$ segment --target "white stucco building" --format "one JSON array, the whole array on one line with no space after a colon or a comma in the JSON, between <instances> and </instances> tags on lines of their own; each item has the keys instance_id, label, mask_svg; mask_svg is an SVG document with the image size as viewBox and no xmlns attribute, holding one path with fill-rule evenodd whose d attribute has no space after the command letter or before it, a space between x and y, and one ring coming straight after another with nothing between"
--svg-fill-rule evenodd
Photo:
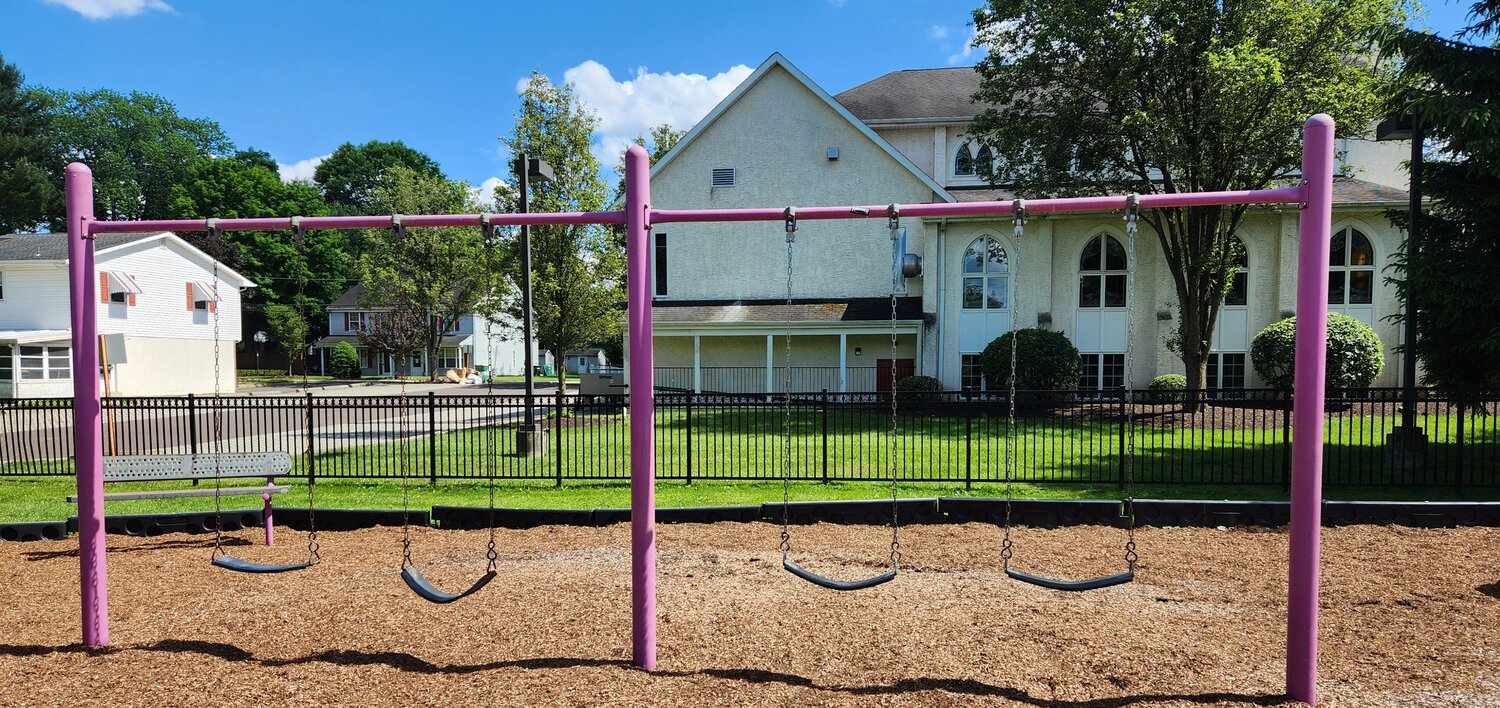
<instances>
[{"instance_id":1,"label":"white stucco building","mask_svg":"<svg viewBox=\"0 0 1500 708\"><path fill-rule=\"evenodd\" d=\"M148 396L214 392L215 319L217 323L219 391L235 391L235 353L241 330L241 291L256 284L220 263L215 281L214 260L172 233L149 234L100 234L95 241L98 291L97 313L100 334L112 340L109 385L111 395ZM0 398L71 397L73 386L66 234L14 234L0 237Z\"/></svg>"},{"instance_id":2,"label":"white stucco building","mask_svg":"<svg viewBox=\"0 0 1500 708\"><path fill-rule=\"evenodd\" d=\"M980 159L1003 159L965 136L969 121L983 109L969 100L980 79L971 67L892 72L833 97L779 54L772 56L689 132L651 171L652 206L667 209L842 205L1010 200L1014 195L983 183L973 166ZM1117 215L1034 216L1028 224L1024 254L1018 261L1009 218L901 219L912 252L923 258L923 276L909 281L896 313L898 377L910 371L939 378L950 389L978 387L977 354L1009 327L1013 307L1019 327L1042 326L1066 332L1085 357L1085 388L1121 386L1127 311L1134 319L1136 363L1130 385L1143 388L1157 374L1181 371L1181 363L1162 343L1175 324L1176 296L1154 232L1144 224L1137 238L1136 291L1124 291L1124 231ZM658 385L712 391L778 391L784 359L787 262L783 225L769 223L665 224L653 228L654 338ZM796 239L793 266L794 390L878 390L888 387L891 337L890 244L883 219L802 222ZM1382 272L1403 238L1381 213L1406 204L1403 144L1353 140L1342 143L1339 158L1354 176L1335 183L1334 251L1330 256L1330 308L1370 323L1390 350L1399 343L1399 325L1385 319L1400 307ZM1297 209L1291 206L1251 208L1238 232L1248 257L1219 318L1210 365L1211 386L1258 386L1247 357L1250 337L1295 309ZM1399 382L1395 355L1390 352L1379 386Z\"/></svg>"}]
</instances>

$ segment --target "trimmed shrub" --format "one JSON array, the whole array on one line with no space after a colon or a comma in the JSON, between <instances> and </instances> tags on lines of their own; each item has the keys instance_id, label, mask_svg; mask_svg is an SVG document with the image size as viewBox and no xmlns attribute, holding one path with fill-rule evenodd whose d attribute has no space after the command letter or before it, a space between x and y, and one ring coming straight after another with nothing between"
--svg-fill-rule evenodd
<instances>
[{"instance_id":1,"label":"trimmed shrub","mask_svg":"<svg viewBox=\"0 0 1500 708\"><path fill-rule=\"evenodd\" d=\"M1010 387L1011 337L1017 335L1017 390L1073 390L1078 387L1082 373L1081 357L1075 346L1063 333L1039 328L1028 328L1002 335L991 342L981 353L980 361L988 390L997 391L1006 390Z\"/></svg>"},{"instance_id":2,"label":"trimmed shrub","mask_svg":"<svg viewBox=\"0 0 1500 708\"><path fill-rule=\"evenodd\" d=\"M1367 324L1347 315L1330 313L1328 317L1326 384L1329 388L1362 388L1370 386L1383 370L1384 361L1382 341ZM1250 352L1253 368L1268 386L1280 388L1292 387L1294 380L1295 348L1295 316L1269 325L1253 338Z\"/></svg>"},{"instance_id":3,"label":"trimmed shrub","mask_svg":"<svg viewBox=\"0 0 1500 708\"><path fill-rule=\"evenodd\" d=\"M1168 401L1182 401L1186 396L1182 393L1186 388L1186 377L1181 374L1164 374L1156 377L1149 383L1148 390L1157 394L1157 400Z\"/></svg>"},{"instance_id":4,"label":"trimmed shrub","mask_svg":"<svg viewBox=\"0 0 1500 708\"><path fill-rule=\"evenodd\" d=\"M337 345L330 354L329 361L329 373L334 379L357 380L362 377L358 354L354 346L346 342Z\"/></svg>"},{"instance_id":5,"label":"trimmed shrub","mask_svg":"<svg viewBox=\"0 0 1500 708\"><path fill-rule=\"evenodd\" d=\"M928 401L934 397L930 394L944 391L944 387L940 380L926 376L914 375L899 379L895 386L898 403L907 404Z\"/></svg>"}]
</instances>

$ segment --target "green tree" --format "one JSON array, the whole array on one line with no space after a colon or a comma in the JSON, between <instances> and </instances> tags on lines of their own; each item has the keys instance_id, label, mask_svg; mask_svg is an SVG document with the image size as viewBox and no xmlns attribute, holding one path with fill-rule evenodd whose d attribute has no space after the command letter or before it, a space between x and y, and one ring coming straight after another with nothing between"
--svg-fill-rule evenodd
<instances>
[{"instance_id":1,"label":"green tree","mask_svg":"<svg viewBox=\"0 0 1500 708\"><path fill-rule=\"evenodd\" d=\"M49 146L46 133L49 116L35 93L25 90L23 77L17 67L7 63L0 55L0 234L34 230L42 225L61 218L63 207L60 190L49 169L57 160Z\"/></svg>"},{"instance_id":2,"label":"green tree","mask_svg":"<svg viewBox=\"0 0 1500 708\"><path fill-rule=\"evenodd\" d=\"M1407 261L1404 251L1394 262L1399 297L1406 300L1411 282L1419 295L1416 351L1428 382L1463 394L1480 388L1500 386L1500 293L1494 286L1500 279L1500 230L1495 229L1495 216L1500 210L1500 102L1500 54L1493 34L1500 23L1500 1L1475 3L1464 39L1490 39L1490 46L1453 41L1425 33L1399 30L1386 37L1385 47L1402 58L1402 76L1387 106L1394 112L1417 113L1431 142L1442 147L1434 159L1425 160L1420 189L1431 200L1432 208L1422 216L1415 259ZM1392 212L1392 221L1405 228L1407 212Z\"/></svg>"},{"instance_id":3,"label":"green tree","mask_svg":"<svg viewBox=\"0 0 1500 708\"><path fill-rule=\"evenodd\" d=\"M1382 80L1365 59L1373 33L1402 23L1405 0L1251 0L1233 3L1193 0L991 0L974 14L977 42L991 48L977 67L982 81L974 99L989 106L971 125L970 132L1002 160L978 167L993 184L1009 184L1022 196L1263 189L1295 174L1300 164L1300 129L1308 116L1324 111L1336 119L1340 136L1363 133L1379 113L1378 87ZM1156 235L1177 295L1180 351L1190 389L1202 389L1212 332L1234 269L1233 235L1248 209L1243 206L1150 209L1140 217Z\"/></svg>"},{"instance_id":4,"label":"green tree","mask_svg":"<svg viewBox=\"0 0 1500 708\"><path fill-rule=\"evenodd\" d=\"M248 148L237 151L233 156L234 160L248 165L260 167L273 173L279 175L280 166L268 152L254 148Z\"/></svg>"},{"instance_id":5,"label":"green tree","mask_svg":"<svg viewBox=\"0 0 1500 708\"><path fill-rule=\"evenodd\" d=\"M433 363L437 362L440 342L447 326L458 321L459 316L477 311L492 294L500 276L487 262L484 242L478 228L443 228L374 229L365 232L365 249L358 261L358 275L368 292L366 305L381 307L407 306L425 314L425 330L422 349ZM370 195L370 208L378 213L396 215L471 213L479 211L468 184L398 166L387 169Z\"/></svg>"},{"instance_id":6,"label":"green tree","mask_svg":"<svg viewBox=\"0 0 1500 708\"><path fill-rule=\"evenodd\" d=\"M654 165L680 142L685 135L687 131L674 129L670 124L664 123L650 129L649 142L647 136L639 135L633 140L634 144L647 149L649 156L649 164ZM623 197L625 191L624 168L626 151L622 151L619 160L619 167L620 178L616 187L614 198L618 200Z\"/></svg>"},{"instance_id":7,"label":"green tree","mask_svg":"<svg viewBox=\"0 0 1500 708\"><path fill-rule=\"evenodd\" d=\"M623 323L624 252L620 245L603 226L533 226L532 230L533 300L535 331L539 346L553 351L556 361L561 362L566 351L618 336ZM603 208L610 193L599 174L599 164L590 151L592 135L599 119L578 101L571 84L555 85L543 74L534 71L521 93L522 105L516 114L514 131L504 142L513 154L525 153L548 162L556 171L556 179L538 182L530 195L531 212L594 211ZM520 301L510 295L505 308L515 321L520 319ZM505 268L515 286L511 292L518 292L521 275L516 268ZM558 382L563 391L567 385L562 366L558 366ZM513 251L506 262L520 262Z\"/></svg>"},{"instance_id":8,"label":"green tree","mask_svg":"<svg viewBox=\"0 0 1500 708\"><path fill-rule=\"evenodd\" d=\"M288 361L288 375L291 375L293 364L301 359L305 371L306 365L305 357L309 333L308 323L297 309L289 305L271 304L264 309L267 325L267 336L286 354Z\"/></svg>"},{"instance_id":9,"label":"green tree","mask_svg":"<svg viewBox=\"0 0 1500 708\"><path fill-rule=\"evenodd\" d=\"M189 171L199 157L229 154L233 146L218 124L209 120L182 117L171 102L153 94L134 92L127 95L108 90L82 92L38 91L33 94L46 105L50 118L47 132L52 151L63 161L80 161L89 165L94 175L96 217L101 219L122 220L171 218L174 186L188 181ZM65 227L60 217L53 221L54 230Z\"/></svg>"},{"instance_id":10,"label":"green tree","mask_svg":"<svg viewBox=\"0 0 1500 708\"><path fill-rule=\"evenodd\" d=\"M313 181L322 191L327 202L338 212L349 214L380 214L380 210L373 202L372 191L379 185L382 175L392 167L403 167L428 177L440 177L442 173L438 164L427 155L408 146L399 140L389 142L373 140L357 146L348 142L341 145L315 168Z\"/></svg>"},{"instance_id":11,"label":"green tree","mask_svg":"<svg viewBox=\"0 0 1500 708\"><path fill-rule=\"evenodd\" d=\"M432 329L430 325L431 317L427 312L409 302L401 301L390 305L389 309L373 314L365 329L361 331L359 337L362 344L375 351L388 355L398 364L397 375L403 377L408 370L404 363L410 361L414 353L426 350ZM435 376L435 361L430 359L434 365L434 370L430 373Z\"/></svg>"}]
</instances>

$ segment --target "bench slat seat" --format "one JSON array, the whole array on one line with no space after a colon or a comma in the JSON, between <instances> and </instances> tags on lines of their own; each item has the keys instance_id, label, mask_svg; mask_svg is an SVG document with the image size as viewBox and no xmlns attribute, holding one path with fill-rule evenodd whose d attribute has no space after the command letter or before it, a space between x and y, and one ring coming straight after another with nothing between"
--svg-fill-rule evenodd
<instances>
[{"instance_id":1,"label":"bench slat seat","mask_svg":"<svg viewBox=\"0 0 1500 708\"><path fill-rule=\"evenodd\" d=\"M290 455L285 452L262 452L258 453L237 453L181 455L109 456L103 459L104 482L190 480L250 477L273 477L288 475L291 469Z\"/></svg>"},{"instance_id":2,"label":"bench slat seat","mask_svg":"<svg viewBox=\"0 0 1500 708\"><path fill-rule=\"evenodd\" d=\"M104 494L104 501L125 501L193 497L208 497L215 496L216 490L212 488L196 488L180 490L161 490L130 492L113 492ZM221 496L238 496L288 493L290 488L285 486L271 486L249 487L237 486L222 488L216 492ZM77 495L70 495L66 498L69 503L77 503Z\"/></svg>"}]
</instances>

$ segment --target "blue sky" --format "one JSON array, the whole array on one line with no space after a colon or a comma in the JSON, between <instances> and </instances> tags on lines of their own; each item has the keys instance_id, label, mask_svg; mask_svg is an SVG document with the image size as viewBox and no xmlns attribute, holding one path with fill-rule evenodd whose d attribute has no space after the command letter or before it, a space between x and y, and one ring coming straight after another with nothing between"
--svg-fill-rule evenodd
<instances>
[{"instance_id":1,"label":"blue sky","mask_svg":"<svg viewBox=\"0 0 1500 708\"><path fill-rule=\"evenodd\" d=\"M433 156L450 176L478 184L505 175L505 153L497 138L510 132L517 86L534 68L557 80L570 79L603 120L597 152L614 156L623 142L661 121L688 128L769 54L778 50L833 94L892 70L973 64L968 18L980 0L764 0L756 2L560 2L340 0L5 0L0 6L0 52L34 84L57 88L154 92L173 100L184 115L216 119L238 145L268 150L285 168L285 175L310 175L313 164L344 141L401 140ZM1469 1L1432 5L1418 24L1449 34L1464 23Z\"/></svg>"}]
</instances>

